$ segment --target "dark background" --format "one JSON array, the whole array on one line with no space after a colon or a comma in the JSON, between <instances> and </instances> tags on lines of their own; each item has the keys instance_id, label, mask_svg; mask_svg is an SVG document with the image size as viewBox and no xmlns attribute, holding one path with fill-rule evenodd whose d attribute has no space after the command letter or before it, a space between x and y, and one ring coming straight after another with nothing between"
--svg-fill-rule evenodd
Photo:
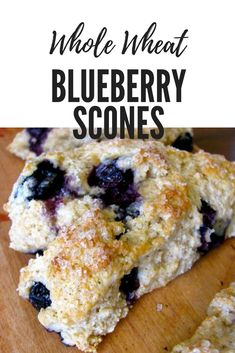
<instances>
[{"instance_id":1,"label":"dark background","mask_svg":"<svg viewBox=\"0 0 235 353\"><path fill-rule=\"evenodd\" d=\"M223 154L227 159L235 161L235 128L194 128L194 140L196 145L208 152L215 153Z\"/></svg>"}]
</instances>

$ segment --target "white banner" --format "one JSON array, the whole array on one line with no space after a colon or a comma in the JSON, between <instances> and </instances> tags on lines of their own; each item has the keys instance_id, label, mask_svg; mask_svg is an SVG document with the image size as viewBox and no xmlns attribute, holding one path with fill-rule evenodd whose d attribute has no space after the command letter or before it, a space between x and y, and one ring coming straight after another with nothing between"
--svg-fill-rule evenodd
<instances>
[{"instance_id":1,"label":"white banner","mask_svg":"<svg viewBox=\"0 0 235 353\"><path fill-rule=\"evenodd\" d=\"M120 119L126 116L136 122L146 120L145 124L154 125L153 116L159 119L164 127L235 127L234 88L235 77L234 32L234 1L199 0L195 1L117 1L69 1L55 0L35 2L27 0L17 1L9 0L1 3L0 22L1 30L0 63L0 127L77 127L76 114L87 125L90 119L95 119L95 126L102 126L105 119L116 119L119 126Z\"/></svg>"}]
</instances>

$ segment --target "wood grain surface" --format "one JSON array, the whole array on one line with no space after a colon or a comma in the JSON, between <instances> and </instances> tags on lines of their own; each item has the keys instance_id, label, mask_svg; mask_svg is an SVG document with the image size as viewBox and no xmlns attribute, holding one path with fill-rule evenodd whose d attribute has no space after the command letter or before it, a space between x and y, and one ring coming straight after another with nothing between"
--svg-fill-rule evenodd
<instances>
[{"instance_id":1,"label":"wood grain surface","mask_svg":"<svg viewBox=\"0 0 235 353\"><path fill-rule=\"evenodd\" d=\"M192 270L176 279L164 288L156 290L140 299L129 313L128 317L120 322L114 332L105 337L98 349L99 353L161 353L170 351L173 346L191 335L205 316L207 306L215 293L223 287L227 286L230 281L235 280L235 239L228 240L219 248L205 256L195 264ZM30 256L12 251L9 247L8 231L10 226L10 222L2 210L2 206L7 200L13 184L17 178L24 164L21 160L6 151L6 147L18 129L0 129L0 202L1 206L0 215L0 353L66 353L79 352L76 348L66 347L60 341L59 334L49 333L41 326L36 317L37 313L29 303L21 299L16 292L20 268L26 265ZM195 129L195 140L198 145L209 151L223 154L230 159L235 159L235 129ZM162 304L162 311L157 311L157 304Z\"/></svg>"}]
</instances>

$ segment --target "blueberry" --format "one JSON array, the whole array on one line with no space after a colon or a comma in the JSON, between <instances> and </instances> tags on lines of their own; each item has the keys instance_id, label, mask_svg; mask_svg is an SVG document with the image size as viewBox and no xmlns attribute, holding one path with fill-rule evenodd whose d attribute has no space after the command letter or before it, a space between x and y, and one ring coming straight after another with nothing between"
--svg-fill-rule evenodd
<instances>
[{"instance_id":1,"label":"blueberry","mask_svg":"<svg viewBox=\"0 0 235 353\"><path fill-rule=\"evenodd\" d=\"M140 214L140 212L136 205L136 203L132 203L131 205L126 208L121 208L120 206L116 212L116 216L115 220L117 221L121 221L125 220L127 216L132 217L130 218L135 218L139 216Z\"/></svg>"},{"instance_id":2,"label":"blueberry","mask_svg":"<svg viewBox=\"0 0 235 353\"><path fill-rule=\"evenodd\" d=\"M101 195L101 198L106 205L107 205L115 204L125 208L132 203L140 196L139 194L136 190L133 185L130 185L130 186L124 189L120 187L107 189L105 193Z\"/></svg>"},{"instance_id":3,"label":"blueberry","mask_svg":"<svg viewBox=\"0 0 235 353\"><path fill-rule=\"evenodd\" d=\"M209 229L205 226L201 226L199 230L200 236L201 244L198 248L198 251L202 253L207 253L209 250L209 243L206 239L206 234Z\"/></svg>"},{"instance_id":4,"label":"blueberry","mask_svg":"<svg viewBox=\"0 0 235 353\"><path fill-rule=\"evenodd\" d=\"M213 228L214 222L215 224L216 212L206 201L202 200L201 201L201 206L200 213L204 214L203 215L203 225L210 228Z\"/></svg>"},{"instance_id":5,"label":"blueberry","mask_svg":"<svg viewBox=\"0 0 235 353\"><path fill-rule=\"evenodd\" d=\"M45 141L48 135L48 133L52 130L48 128L28 128L26 130L30 136L29 143L29 147L30 151L34 152L37 156L41 154L43 151L43 144Z\"/></svg>"},{"instance_id":6,"label":"blueberry","mask_svg":"<svg viewBox=\"0 0 235 353\"><path fill-rule=\"evenodd\" d=\"M126 186L133 183L133 173L131 169L129 169L125 171L122 170L117 167L116 160L113 160L106 164L102 163L100 164L96 167L94 167L90 174L88 178L88 184L91 186L97 186L101 188L107 189L114 188L118 187L118 188Z\"/></svg>"},{"instance_id":7,"label":"blueberry","mask_svg":"<svg viewBox=\"0 0 235 353\"><path fill-rule=\"evenodd\" d=\"M57 196L59 197L54 197L49 199L45 201L45 206L48 213L51 217L53 217L55 216L57 207L62 203L63 199L64 198ZM63 190L62 191L63 193Z\"/></svg>"},{"instance_id":8,"label":"blueberry","mask_svg":"<svg viewBox=\"0 0 235 353\"><path fill-rule=\"evenodd\" d=\"M126 170L122 170L117 166L116 159L107 163L102 163L97 166L93 168L88 178L88 182L89 186L97 186L105 190L101 197L101 198L106 205L115 204L125 208L136 200L139 196L139 195L133 184L134 178L133 171L130 169Z\"/></svg>"},{"instance_id":9,"label":"blueberry","mask_svg":"<svg viewBox=\"0 0 235 353\"><path fill-rule=\"evenodd\" d=\"M51 305L50 292L41 282L35 282L31 288L30 290L29 299L30 303L39 311L41 308L45 308L44 309Z\"/></svg>"},{"instance_id":10,"label":"blueberry","mask_svg":"<svg viewBox=\"0 0 235 353\"><path fill-rule=\"evenodd\" d=\"M203 254L207 253L207 252L221 244L224 240L224 236L219 236L214 232L211 233L211 229L213 229L216 219L216 212L206 201L202 200L201 199L201 204L200 213L202 213L203 223L204 224L200 227L199 231L201 238L201 244L197 251L201 252ZM210 232L211 234L209 236L206 234ZM210 239L206 239L208 236Z\"/></svg>"},{"instance_id":11,"label":"blueberry","mask_svg":"<svg viewBox=\"0 0 235 353\"><path fill-rule=\"evenodd\" d=\"M118 234L115 238L116 240L120 240L120 238L126 233L122 233Z\"/></svg>"},{"instance_id":12,"label":"blueberry","mask_svg":"<svg viewBox=\"0 0 235 353\"><path fill-rule=\"evenodd\" d=\"M224 235L220 236L219 236L214 232L210 234L210 241L207 241L206 236L206 234L209 230L209 228L205 226L201 226L199 231L201 236L201 244L199 248L198 246L198 251L203 254L207 254L206 253L222 244L224 241Z\"/></svg>"},{"instance_id":13,"label":"blueberry","mask_svg":"<svg viewBox=\"0 0 235 353\"><path fill-rule=\"evenodd\" d=\"M43 256L44 252L44 250L41 249L37 250L34 254L34 255Z\"/></svg>"},{"instance_id":14,"label":"blueberry","mask_svg":"<svg viewBox=\"0 0 235 353\"><path fill-rule=\"evenodd\" d=\"M221 236L217 235L216 233L212 233L210 237L211 239L210 245L210 249L213 249L217 247L223 243L225 239L225 234L224 234Z\"/></svg>"},{"instance_id":15,"label":"blueberry","mask_svg":"<svg viewBox=\"0 0 235 353\"><path fill-rule=\"evenodd\" d=\"M140 202L136 202L131 204L130 204L126 210L126 215L132 218L135 218L139 216L140 214L139 208L140 206Z\"/></svg>"},{"instance_id":16,"label":"blueberry","mask_svg":"<svg viewBox=\"0 0 235 353\"><path fill-rule=\"evenodd\" d=\"M28 198L28 200L34 199L35 200L47 200L52 197L56 196L61 190L63 186L64 182L64 178L65 172L58 167L54 167L52 163L48 160L44 160L37 165L37 169L33 173L33 174L25 179L23 183L28 182L29 188L32 194Z\"/></svg>"},{"instance_id":17,"label":"blueberry","mask_svg":"<svg viewBox=\"0 0 235 353\"><path fill-rule=\"evenodd\" d=\"M38 139L41 136L50 129L46 128L27 128L26 130L30 136Z\"/></svg>"},{"instance_id":18,"label":"blueberry","mask_svg":"<svg viewBox=\"0 0 235 353\"><path fill-rule=\"evenodd\" d=\"M194 151L193 150L193 140L192 135L188 132L186 132L186 133L179 136L172 144L172 146L180 150L184 150L190 152Z\"/></svg>"},{"instance_id":19,"label":"blueberry","mask_svg":"<svg viewBox=\"0 0 235 353\"><path fill-rule=\"evenodd\" d=\"M117 211L116 209L115 216L116 214L115 220L117 221L121 221L125 220L126 216L126 210L122 208L119 207Z\"/></svg>"},{"instance_id":20,"label":"blueberry","mask_svg":"<svg viewBox=\"0 0 235 353\"><path fill-rule=\"evenodd\" d=\"M119 289L125 296L128 305L132 305L135 303L136 299L136 291L139 287L140 285L138 277L138 268L136 267L134 268L133 268L129 274L123 276L122 280L121 278L121 283Z\"/></svg>"}]
</instances>

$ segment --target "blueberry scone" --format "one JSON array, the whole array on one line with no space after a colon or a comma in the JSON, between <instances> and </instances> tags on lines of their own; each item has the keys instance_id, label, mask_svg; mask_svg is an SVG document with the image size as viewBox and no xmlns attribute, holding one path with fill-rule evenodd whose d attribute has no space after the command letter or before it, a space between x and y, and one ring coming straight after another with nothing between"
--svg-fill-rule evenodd
<instances>
[{"instance_id":1,"label":"blueberry scone","mask_svg":"<svg viewBox=\"0 0 235 353\"><path fill-rule=\"evenodd\" d=\"M49 153L27 163L23 172L15 186L8 206L13 223L11 235L12 247L26 251L42 247L47 248L42 255L30 260L28 266L21 270L19 292L21 296L28 299L39 312L38 319L46 328L60 333L64 343L76 346L82 350L92 352L105 334L112 331L120 319L126 316L130 306L142 295L164 285L189 269L202 253L206 252L223 241L226 228L232 215L235 198L235 166L219 156L213 156L203 152L192 154L152 141L115 140L111 141L104 141L98 144L94 143L66 153Z\"/></svg>"},{"instance_id":2,"label":"blueberry scone","mask_svg":"<svg viewBox=\"0 0 235 353\"><path fill-rule=\"evenodd\" d=\"M173 349L172 353L235 353L235 283L232 283L229 287L219 292L212 301L209 306L207 314L208 314L207 318L201 324L192 338L178 345Z\"/></svg>"},{"instance_id":3,"label":"blueberry scone","mask_svg":"<svg viewBox=\"0 0 235 353\"><path fill-rule=\"evenodd\" d=\"M161 143L153 141L121 140L117 139L112 141L103 141L99 143L92 143L71 151L44 154L37 158L27 161L24 169L14 187L8 203L5 207L12 221L10 232L11 247L17 250L30 253L45 249L51 241L55 239L60 229L75 224L80 224L83 211L90 210L97 204L105 212L112 212L112 219L121 221L122 226L142 228L142 221L146 219L146 212L150 209L146 206L150 201L150 206L158 205L158 192L165 193L165 183L178 192L179 185L178 176L186 184L190 199L196 208L200 221L199 231L201 239L201 252L206 252L213 246L224 239L225 231L231 219L235 200L235 164L226 161L223 157L202 152L193 154L170 147L166 147ZM168 182L169 170L177 176ZM153 212L152 217L157 219L157 215Z\"/></svg>"},{"instance_id":4,"label":"blueberry scone","mask_svg":"<svg viewBox=\"0 0 235 353\"><path fill-rule=\"evenodd\" d=\"M88 136L84 139L81 140L74 138L72 129L64 128L28 128L18 133L15 137L13 141L8 147L9 151L21 158L24 159L37 156L44 152L65 151L79 147L84 144L94 141ZM192 151L193 147L192 133L192 129L182 128L167 128L161 141L162 142L168 145L172 145L177 148L189 151Z\"/></svg>"}]
</instances>

